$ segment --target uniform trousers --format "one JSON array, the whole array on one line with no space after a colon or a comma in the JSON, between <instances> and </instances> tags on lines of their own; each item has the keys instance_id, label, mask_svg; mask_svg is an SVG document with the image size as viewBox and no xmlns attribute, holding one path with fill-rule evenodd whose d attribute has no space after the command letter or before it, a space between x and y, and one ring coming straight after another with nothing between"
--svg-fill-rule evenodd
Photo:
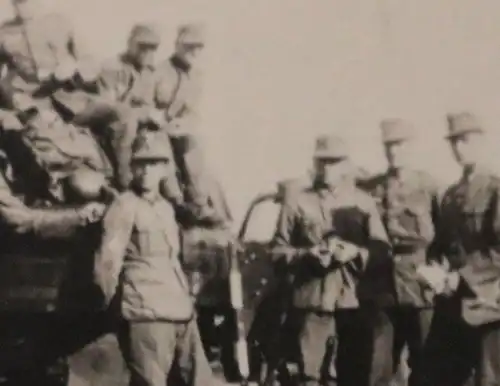
<instances>
[{"instance_id":1,"label":"uniform trousers","mask_svg":"<svg viewBox=\"0 0 500 386\"><path fill-rule=\"evenodd\" d=\"M500 386L500 323L496 322L477 327L470 326L461 318L461 300L457 295L450 298L439 299L435 308L435 312L424 355L422 385L429 386Z\"/></svg>"},{"instance_id":2,"label":"uniform trousers","mask_svg":"<svg viewBox=\"0 0 500 386\"><path fill-rule=\"evenodd\" d=\"M185 323L176 323L164 321L130 322L124 322L120 329L119 336L120 346L130 372L130 386L167 386L167 380L174 385L197 386L209 386L215 383L214 377L203 349L196 321L194 319Z\"/></svg>"},{"instance_id":3,"label":"uniform trousers","mask_svg":"<svg viewBox=\"0 0 500 386\"><path fill-rule=\"evenodd\" d=\"M299 334L302 374L304 385L313 385L330 384L326 380L331 360L335 362L336 382L339 386L389 386L392 375L392 362L393 328L389 313L386 309L369 306L363 306L358 309L337 310L335 314L308 312L302 312Z\"/></svg>"},{"instance_id":4,"label":"uniform trousers","mask_svg":"<svg viewBox=\"0 0 500 386\"><path fill-rule=\"evenodd\" d=\"M394 337L393 356L394 370L401 370L401 353L406 346L408 350L408 366L410 369L410 373L408 381L408 386L415 386L420 385L422 381L419 379L422 373L421 369L426 341L430 331L433 314L433 308L419 308L402 306L394 309L391 316L394 329Z\"/></svg>"}]
</instances>

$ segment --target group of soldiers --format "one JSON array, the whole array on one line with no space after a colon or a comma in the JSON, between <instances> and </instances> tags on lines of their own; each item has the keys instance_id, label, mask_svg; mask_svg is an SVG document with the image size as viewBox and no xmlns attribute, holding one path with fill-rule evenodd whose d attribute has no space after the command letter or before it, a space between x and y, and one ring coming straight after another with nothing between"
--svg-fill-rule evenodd
<instances>
[{"instance_id":1,"label":"group of soldiers","mask_svg":"<svg viewBox=\"0 0 500 386\"><path fill-rule=\"evenodd\" d=\"M500 313L500 275L498 269L500 238L500 179L480 162L486 136L478 118L468 111L448 115L448 140L456 160L462 168L462 176L441 195L442 188L428 173L412 170L407 159L416 128L403 119L385 119L381 124L383 143L389 167L385 173L359 181L352 178L352 167L343 136L327 135L317 138L314 156L315 179L312 185L285 198L273 243L278 257L292 271L294 319L298 326L298 348L304 385L328 384L332 374L326 341L335 339L335 380L340 385L390 385L396 382L403 347L408 347L409 385L497 385L500 381Z\"/></svg>"},{"instance_id":2,"label":"group of soldiers","mask_svg":"<svg viewBox=\"0 0 500 386\"><path fill-rule=\"evenodd\" d=\"M0 27L1 108L0 113L3 158L0 191L0 214L4 253L10 244L22 245L63 237L95 224L103 224L93 264L94 281L101 293L103 307L111 312L116 309L119 318L118 339L130 372L130 385L166 385L167 377L178 376L186 385L210 385L214 379L199 336L190 284L181 266L180 253L181 246L179 217L184 218L183 226L193 220L224 229L230 220L226 207L219 211L214 199L207 206L197 198L204 197L196 181L206 177L195 134L200 77L197 60L204 47L203 25L194 23L180 26L173 55L157 65L155 56L161 41L157 28L151 23L136 24L131 30L125 52L100 66L88 53L66 19L60 14L44 10L43 0L12 0L17 17ZM77 163L77 167L66 169L49 157L43 143L56 144L54 154L63 155L80 150L68 146L60 152L55 133L71 133L78 136L88 132L105 155L96 162ZM21 133L21 138L33 140L15 144L31 144L48 176L41 195L26 188L33 182L19 171L27 157L13 166L10 157L15 151L3 141L11 133ZM52 205L66 202L68 185L79 199L66 206ZM178 177L179 169L186 174L183 185ZM80 251L88 247L88 240L78 247ZM103 188L109 197L102 200ZM172 376L173 363L178 371ZM75 147L85 147L83 141Z\"/></svg>"},{"instance_id":3,"label":"group of soldiers","mask_svg":"<svg viewBox=\"0 0 500 386\"><path fill-rule=\"evenodd\" d=\"M415 129L403 119L385 119L381 124L383 143L389 166L384 174L356 183L343 137L329 134L317 139L314 155L315 177L311 185L285 198L271 247L276 264L285 266L293 294L291 319L299 327L293 337L299 352L300 381L304 385L324 385L332 382L349 386L376 386L391 385L404 347L409 347L410 385L447 386L467 385L473 377L476 385L489 386L500 383L500 240L500 179L480 165L480 157L484 132L478 118L469 112L448 115L448 140L457 161L463 168L463 176L440 197L440 187L428 174L411 170L406 159ZM172 166L182 160L187 177L196 180L203 161L185 149L198 144L189 136L197 127L197 106L201 83L197 58L204 46L203 31L199 24L180 27L172 56L157 66L154 57L161 39L153 25L137 24L131 31L126 52L100 69L81 46L70 25L61 15L36 13L42 0L12 0L18 15L0 29L1 102L0 121L3 135L30 127L64 125L90 127L108 156L112 171L99 179L99 173L50 171L49 189L56 197L58 183L64 180L90 200L66 209L34 204L17 180L16 170L10 171L8 159L3 164L0 188L0 220L14 234L47 238L95 223L102 223L102 232L93 262L94 280L100 290L105 309L116 310L121 319L118 335L134 386L165 386L174 364L184 384L204 386L215 382L198 331L190 283L181 264L182 247L179 214L227 228L231 218L223 203L204 204L203 186L191 182L191 191L180 185ZM112 201L102 202L96 199L106 182L111 186ZM334 356L326 353L333 338ZM183 157L175 157L180 148L184 149Z\"/></svg>"}]
</instances>

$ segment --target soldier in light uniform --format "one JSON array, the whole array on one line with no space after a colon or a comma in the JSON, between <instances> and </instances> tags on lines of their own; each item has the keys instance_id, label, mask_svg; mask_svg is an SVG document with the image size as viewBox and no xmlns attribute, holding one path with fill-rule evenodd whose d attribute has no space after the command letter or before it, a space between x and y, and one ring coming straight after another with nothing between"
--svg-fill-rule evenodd
<instances>
[{"instance_id":1,"label":"soldier in light uniform","mask_svg":"<svg viewBox=\"0 0 500 386\"><path fill-rule=\"evenodd\" d=\"M124 321L123 328L119 334L124 352L131 374L131 386L165 386L169 374L176 364L185 384L199 386L211 385L213 376L201 344L195 317L194 307L188 283L181 266L179 230L172 205L162 197L159 191L160 180L164 178L168 164L172 160L171 147L164 132L145 132L137 137L133 147L132 170L133 176L132 189L121 194L111 205L104 219L104 231L102 245L96 256L95 267L96 282L102 290L107 306L114 300Z\"/></svg>"},{"instance_id":2,"label":"soldier in light uniform","mask_svg":"<svg viewBox=\"0 0 500 386\"><path fill-rule=\"evenodd\" d=\"M394 300L391 277L391 263L388 239L373 198L355 187L351 174L345 142L335 135L318 137L314 157L316 176L313 186L286 200L282 208L273 244L276 251L283 251L282 257L295 277L294 282L293 306L301 323L299 338L302 366L303 385L318 385L325 381L324 373L329 366L326 362L327 340L338 337L337 372L339 385L388 385L391 377L392 330L388 315L384 307L392 304ZM320 246L322 237L331 232L349 244L343 252L335 251L333 258L337 263L327 262L331 252L324 252ZM362 251L367 251L359 264L342 265L346 254L355 259L363 255ZM337 328L333 311L339 312Z\"/></svg>"},{"instance_id":3,"label":"soldier in light uniform","mask_svg":"<svg viewBox=\"0 0 500 386\"><path fill-rule=\"evenodd\" d=\"M54 77L61 81L69 80L78 72L85 78L88 74L86 70L91 68L91 60L81 40L77 38L76 34L68 20L60 14L42 11L42 0L12 0L18 11L16 17L3 25L0 29L0 68L5 66L3 81L8 83L14 90L18 90L31 95L39 89L42 83L47 82Z\"/></svg>"},{"instance_id":4,"label":"soldier in light uniform","mask_svg":"<svg viewBox=\"0 0 500 386\"><path fill-rule=\"evenodd\" d=\"M158 126L162 126L163 118L161 112L156 109L156 95L155 54L160 44L160 37L155 27L149 24L137 24L131 30L126 51L117 58L105 64L97 80L99 99L95 99L76 115L75 120L79 124L96 128L100 136L104 138L104 147L109 146L108 152L115 165L116 175L116 185L121 190L127 189L131 179L130 169L131 147L140 127L150 124ZM105 127L110 131L105 133L100 131Z\"/></svg>"},{"instance_id":5,"label":"soldier in light uniform","mask_svg":"<svg viewBox=\"0 0 500 386\"><path fill-rule=\"evenodd\" d=\"M159 65L158 69L160 78L158 86L158 102L165 112L166 118L169 123L168 130L171 135L192 133L196 129L202 82L202 72L200 66L200 60L205 44L204 30L202 24L188 24L180 27L175 45L175 52L168 60Z\"/></svg>"},{"instance_id":6,"label":"soldier in light uniform","mask_svg":"<svg viewBox=\"0 0 500 386\"><path fill-rule=\"evenodd\" d=\"M437 185L428 173L410 169L408 163L409 145L411 145L414 128L410 123L400 119L386 119L381 122L382 138L389 167L386 172L367 181L366 186L376 199L392 247L395 269L395 283L398 299L398 304L393 317L395 332L395 364L399 363L403 347L407 345L409 349L409 364L411 371L409 385L419 385L419 365L425 341L430 328L432 317L432 299L428 297L418 277L416 267L427 263L427 249L434 239L435 227L437 223L439 202Z\"/></svg>"},{"instance_id":7,"label":"soldier in light uniform","mask_svg":"<svg viewBox=\"0 0 500 386\"><path fill-rule=\"evenodd\" d=\"M480 163L485 138L482 125L474 114L467 112L448 115L449 141L455 158L463 170L460 180L447 189L442 200L440 225L437 233L435 257L445 256L446 262L440 272L437 266L428 276L430 285L439 296L437 301L432 329L429 338L429 353L425 356L426 381L425 385L456 386L473 384L479 386L499 385L500 380L500 319L498 310L500 302L500 179ZM490 318L492 311L497 317Z\"/></svg>"}]
</instances>

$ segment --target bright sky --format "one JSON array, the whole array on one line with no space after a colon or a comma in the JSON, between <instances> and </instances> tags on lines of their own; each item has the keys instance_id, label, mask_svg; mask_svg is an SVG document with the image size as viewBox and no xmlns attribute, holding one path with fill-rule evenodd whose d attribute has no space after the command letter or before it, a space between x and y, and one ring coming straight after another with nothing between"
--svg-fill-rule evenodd
<instances>
[{"instance_id":1,"label":"bright sky","mask_svg":"<svg viewBox=\"0 0 500 386\"><path fill-rule=\"evenodd\" d=\"M152 20L162 25L165 41L164 54L170 51L176 25L191 20L206 21L208 34L205 94L202 108L203 130L209 163L224 184L236 217L240 218L250 200L260 192L273 189L277 180L303 174L308 169L314 134L330 131L344 132L351 144L354 160L374 172L384 166L380 151L378 122L383 118L399 116L413 121L419 131L418 155L415 160L419 167L427 169L447 185L457 175L444 139L446 112L467 109L477 113L492 136L484 153L489 163L499 166L500 120L500 2L493 0L248 0L44 0L57 4L71 17L97 56L106 58L123 49L128 31L134 22ZM2 0L0 15L9 15L8 0Z\"/></svg>"}]
</instances>

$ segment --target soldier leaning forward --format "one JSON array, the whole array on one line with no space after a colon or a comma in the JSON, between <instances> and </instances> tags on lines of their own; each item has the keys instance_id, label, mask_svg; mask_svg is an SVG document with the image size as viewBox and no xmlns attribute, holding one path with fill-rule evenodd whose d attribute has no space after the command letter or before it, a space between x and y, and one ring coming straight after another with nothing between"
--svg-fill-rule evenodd
<instances>
[{"instance_id":1,"label":"soldier leaning forward","mask_svg":"<svg viewBox=\"0 0 500 386\"><path fill-rule=\"evenodd\" d=\"M375 197L392 246L395 271L395 282L398 304L393 316L395 338L394 343L394 358L395 364L399 363L403 347L408 344L409 352L409 364L412 370L409 381L410 385L418 384L419 369L418 369L424 346L431 325L432 315L432 301L418 277L417 267L427 263L427 249L434 239L435 227L437 222L439 201L437 185L429 175L423 172L409 169L407 159L414 129L411 124L401 119L387 119L381 122L382 138L389 167L386 173L370 179L366 182L367 189Z\"/></svg>"},{"instance_id":2,"label":"soldier leaning forward","mask_svg":"<svg viewBox=\"0 0 500 386\"><path fill-rule=\"evenodd\" d=\"M299 337L304 385L318 385L323 379L323 372L328 339L338 336L337 371L340 385L385 385L390 381L391 371L392 329L384 306L391 305L394 300L391 277L391 263L387 236L374 201L371 197L354 186L352 176L346 171L349 164L345 143L341 138L334 136L324 136L317 139L314 159L316 171L315 185L285 202L280 215L277 232L274 239L275 249L284 251L290 272L294 275L293 306L301 323ZM323 251L321 245L324 235L335 235L343 244L343 252L335 247ZM337 309L338 324L337 329L333 311Z\"/></svg>"},{"instance_id":3,"label":"soldier leaning forward","mask_svg":"<svg viewBox=\"0 0 500 386\"><path fill-rule=\"evenodd\" d=\"M480 165L480 159L484 146L483 128L474 115L467 112L448 115L449 139L455 158L463 169L462 177L445 192L441 205L441 219L437 234L435 256L446 258L441 274L438 269L428 273L429 283L436 293L440 294L436 303L434 319L428 342L429 351L425 357L425 385L466 385L474 378L473 384L482 386L498 384L500 377L500 284L499 264L500 260L500 179Z\"/></svg>"},{"instance_id":4,"label":"soldier leaning forward","mask_svg":"<svg viewBox=\"0 0 500 386\"><path fill-rule=\"evenodd\" d=\"M211 385L212 373L202 347L196 323L194 308L187 280L181 267L179 230L172 205L162 197L159 191L160 180L165 176L166 165L171 159L171 147L164 132L144 132L134 141L132 165L134 189L121 194L111 205L104 219L104 231L102 245L96 257L95 266L96 281L102 290L108 305L115 299L124 321L119 336L131 374L131 385L164 386L173 364L177 364L184 382L190 385Z\"/></svg>"},{"instance_id":5,"label":"soldier leaning forward","mask_svg":"<svg viewBox=\"0 0 500 386\"><path fill-rule=\"evenodd\" d=\"M126 51L117 58L106 63L98 77L97 83L99 96L89 100L87 104L75 109L74 122L83 126L91 126L102 140L103 144L114 164L116 172L116 187L122 190L127 189L131 179L130 165L132 144L140 127L147 127L153 125L155 129L162 124L162 113L156 109L155 89L156 83L154 60L160 41L160 37L154 26L149 24L137 24L132 28L129 37ZM61 94L61 98L68 98L68 94Z\"/></svg>"}]
</instances>

